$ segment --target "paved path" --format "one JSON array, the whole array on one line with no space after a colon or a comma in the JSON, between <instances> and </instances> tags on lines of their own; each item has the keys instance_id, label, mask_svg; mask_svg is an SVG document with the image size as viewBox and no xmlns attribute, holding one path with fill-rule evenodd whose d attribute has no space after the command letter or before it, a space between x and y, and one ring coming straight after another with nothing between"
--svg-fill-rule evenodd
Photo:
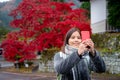
<instances>
[{"instance_id":1,"label":"paved path","mask_svg":"<svg viewBox=\"0 0 120 80\"><path fill-rule=\"evenodd\" d=\"M0 71L0 80L56 80L55 76L52 76L43 74L39 75L40 74L28 74L14 73L6 72L2 71L1 73Z\"/></svg>"},{"instance_id":2,"label":"paved path","mask_svg":"<svg viewBox=\"0 0 120 80\"><path fill-rule=\"evenodd\" d=\"M3 70L0 70L0 80L56 80L56 76L55 73L15 73L7 72ZM92 76L92 80L120 80L120 76L113 75L109 74L111 75L107 74L93 74Z\"/></svg>"}]
</instances>

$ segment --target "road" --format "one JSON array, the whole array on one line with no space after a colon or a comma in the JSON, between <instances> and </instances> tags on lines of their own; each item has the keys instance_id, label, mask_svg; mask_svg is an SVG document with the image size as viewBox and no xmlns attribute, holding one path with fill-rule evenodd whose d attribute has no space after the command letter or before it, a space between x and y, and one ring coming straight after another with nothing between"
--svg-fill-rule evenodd
<instances>
[{"instance_id":1,"label":"road","mask_svg":"<svg viewBox=\"0 0 120 80\"><path fill-rule=\"evenodd\" d=\"M0 74L0 80L56 80L55 76L52 76L48 75L48 76L44 74L41 75L37 74L27 74L23 73L25 74L21 73L23 74L19 73L13 73L1 71Z\"/></svg>"}]
</instances>

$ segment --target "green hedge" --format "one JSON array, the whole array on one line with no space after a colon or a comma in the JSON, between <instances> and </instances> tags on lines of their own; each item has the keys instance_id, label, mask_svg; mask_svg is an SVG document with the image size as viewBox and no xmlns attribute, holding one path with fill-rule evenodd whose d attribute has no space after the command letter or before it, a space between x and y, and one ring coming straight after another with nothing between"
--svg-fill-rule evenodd
<instances>
[{"instance_id":1,"label":"green hedge","mask_svg":"<svg viewBox=\"0 0 120 80\"><path fill-rule=\"evenodd\" d=\"M41 51L41 56L40 60L44 62L45 63L47 63L47 61L52 60L56 52L60 51L60 49L55 47L56 48L53 48L47 49L42 52Z\"/></svg>"},{"instance_id":2,"label":"green hedge","mask_svg":"<svg viewBox=\"0 0 120 80\"><path fill-rule=\"evenodd\" d=\"M99 34L94 34L92 35L92 39L95 44L95 48L96 48L102 52L105 53L111 53L120 52L120 33L103 33Z\"/></svg>"}]
</instances>

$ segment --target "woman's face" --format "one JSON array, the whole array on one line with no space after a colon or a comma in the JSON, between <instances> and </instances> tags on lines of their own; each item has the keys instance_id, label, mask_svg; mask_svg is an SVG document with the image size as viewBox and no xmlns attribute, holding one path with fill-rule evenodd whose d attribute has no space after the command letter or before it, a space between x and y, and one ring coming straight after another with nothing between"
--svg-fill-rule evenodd
<instances>
[{"instance_id":1,"label":"woman's face","mask_svg":"<svg viewBox=\"0 0 120 80\"><path fill-rule=\"evenodd\" d=\"M73 47L76 48L78 48L81 42L82 42L81 37L78 31L75 31L75 33L74 31L68 41L68 44Z\"/></svg>"}]
</instances>

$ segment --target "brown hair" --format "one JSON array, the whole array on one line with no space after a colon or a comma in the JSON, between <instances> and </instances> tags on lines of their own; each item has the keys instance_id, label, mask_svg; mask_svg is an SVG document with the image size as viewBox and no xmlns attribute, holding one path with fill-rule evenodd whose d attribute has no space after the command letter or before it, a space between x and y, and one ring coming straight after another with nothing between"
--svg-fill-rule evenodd
<instances>
[{"instance_id":1,"label":"brown hair","mask_svg":"<svg viewBox=\"0 0 120 80\"><path fill-rule=\"evenodd\" d=\"M69 30L68 31L65 36L63 45L61 49L61 51L65 53L65 49L64 49L66 45L67 43L68 45L68 41L72 34L76 31L78 31L80 34L81 36L80 30L78 28L74 27Z\"/></svg>"}]
</instances>

